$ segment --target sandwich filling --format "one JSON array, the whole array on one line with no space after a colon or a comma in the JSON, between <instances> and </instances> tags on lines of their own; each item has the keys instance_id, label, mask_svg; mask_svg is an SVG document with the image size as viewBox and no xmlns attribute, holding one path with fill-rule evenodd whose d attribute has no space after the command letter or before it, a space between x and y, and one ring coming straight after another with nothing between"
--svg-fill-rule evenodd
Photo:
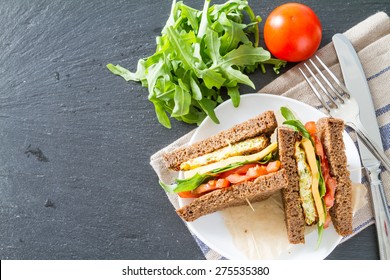
<instances>
[{"instance_id":1,"label":"sandwich filling","mask_svg":"<svg viewBox=\"0 0 390 280\"><path fill-rule=\"evenodd\" d=\"M172 185L167 185L161 182L159 183L166 191L178 193L181 198L196 198L210 192L218 189L230 187L232 185L254 180L260 176L269 174L280 170L280 161L275 159L278 146L276 142L262 148L258 148L268 142L268 139L264 137L258 137L255 139L250 139L232 146L221 149L186 162L182 167L184 167L182 179L176 179L176 183Z\"/></svg>"},{"instance_id":2,"label":"sandwich filling","mask_svg":"<svg viewBox=\"0 0 390 280\"><path fill-rule=\"evenodd\" d=\"M226 159L227 158L240 155L249 154L255 153L260 151L267 147L269 143L268 139L264 136L257 137L240 142L215 151L184 162L180 166L180 170L186 171L194 169L198 167L203 166Z\"/></svg>"},{"instance_id":3,"label":"sandwich filling","mask_svg":"<svg viewBox=\"0 0 390 280\"><path fill-rule=\"evenodd\" d=\"M300 122L288 108L282 106L281 112L286 119L285 124L301 133L302 139L296 143L294 156L296 161L299 178L299 195L301 200L301 204L306 224L311 225L317 223L319 235L318 242L320 242L323 229L328 227L330 221L329 208L333 207L336 183L336 179L330 176L329 168L329 164L320 139L317 135L317 130L315 122L309 122L304 125Z\"/></svg>"},{"instance_id":4,"label":"sandwich filling","mask_svg":"<svg viewBox=\"0 0 390 280\"><path fill-rule=\"evenodd\" d=\"M311 225L316 222L318 217L311 189L312 183L312 174L309 165L307 164L306 155L304 151L301 147L300 142L297 142L295 146L295 158L297 163L297 167L299 178L299 192L302 204L303 212L305 217L305 221L307 225Z\"/></svg>"}]
</instances>

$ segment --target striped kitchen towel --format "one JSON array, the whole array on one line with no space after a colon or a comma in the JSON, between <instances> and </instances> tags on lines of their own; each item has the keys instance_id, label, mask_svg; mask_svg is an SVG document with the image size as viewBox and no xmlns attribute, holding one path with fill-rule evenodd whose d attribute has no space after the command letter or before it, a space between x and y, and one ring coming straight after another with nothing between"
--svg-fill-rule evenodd
<instances>
[{"instance_id":1,"label":"striped kitchen towel","mask_svg":"<svg viewBox=\"0 0 390 280\"><path fill-rule=\"evenodd\" d=\"M368 83L376 110L377 119L380 129L383 144L386 155L390 158L390 96L389 92L390 84L390 19L387 14L382 11L372 16L345 32L345 34L352 43L361 61ZM285 73L263 88L259 92L284 96L299 100L315 107L321 109L321 105L312 92L297 69L303 65L299 64ZM163 153L187 144L195 131L191 131L170 145L151 156L151 164L157 174L161 180L168 183L173 181L177 174L166 169L161 157ZM368 203L355 214L353 224L354 230L352 235L345 237L342 241L347 240L368 226L374 223L374 219L371 209L371 205ZM342 77L340 69L332 42L318 51L317 54L341 80ZM206 259L224 259L221 255L212 250L194 235L196 241L203 252ZM388 201L390 201L390 171L383 171L381 175ZM178 203L177 196L168 194L168 198L175 208L178 208ZM356 138L354 133L350 133L352 138L356 143ZM367 185L367 179L363 177L362 182Z\"/></svg>"}]
</instances>

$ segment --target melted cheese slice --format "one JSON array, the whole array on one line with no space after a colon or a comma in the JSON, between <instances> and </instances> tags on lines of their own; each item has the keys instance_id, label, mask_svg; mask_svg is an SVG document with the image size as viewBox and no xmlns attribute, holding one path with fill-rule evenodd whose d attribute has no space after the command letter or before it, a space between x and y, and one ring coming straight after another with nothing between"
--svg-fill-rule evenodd
<instances>
[{"instance_id":1,"label":"melted cheese slice","mask_svg":"<svg viewBox=\"0 0 390 280\"><path fill-rule=\"evenodd\" d=\"M262 159L267 155L272 152L276 150L278 146L276 142L275 142L266 147L265 149L257 153L249 155L231 157L208 165L193 169L192 170L183 172L184 179L190 178L196 174L196 173L203 174L207 173L213 170L218 168L222 168L230 164L241 162L246 162L244 161L253 162L259 161Z\"/></svg>"},{"instance_id":2,"label":"melted cheese slice","mask_svg":"<svg viewBox=\"0 0 390 280\"><path fill-rule=\"evenodd\" d=\"M265 148L268 144L267 142L267 138L263 136L252 138L223 148L196 158L188 160L180 165L180 170L187 171L193 169L226 159L230 157L237 156L254 153L258 152Z\"/></svg>"},{"instance_id":3,"label":"melted cheese slice","mask_svg":"<svg viewBox=\"0 0 390 280\"><path fill-rule=\"evenodd\" d=\"M312 174L312 186L311 184L312 193L315 203L319 219L319 224L320 226L324 224L326 215L325 216L324 208L321 197L319 191L319 172L316 160L315 151L313 146L310 140L306 138L303 138L301 142L306 154L307 160L311 170Z\"/></svg>"}]
</instances>

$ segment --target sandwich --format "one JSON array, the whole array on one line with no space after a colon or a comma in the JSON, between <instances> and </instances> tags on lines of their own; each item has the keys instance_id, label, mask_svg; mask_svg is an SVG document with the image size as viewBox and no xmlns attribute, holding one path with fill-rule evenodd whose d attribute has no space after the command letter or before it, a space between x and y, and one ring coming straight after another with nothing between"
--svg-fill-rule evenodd
<instances>
[{"instance_id":1,"label":"sandwich","mask_svg":"<svg viewBox=\"0 0 390 280\"><path fill-rule=\"evenodd\" d=\"M344 236L352 233L352 185L347 167L347 161L343 139L344 124L343 120L332 118L322 118L316 122L309 122L304 125L286 108L282 106L281 111L286 120L284 123L286 127L278 127L279 159L287 175L287 186L282 190L282 194L285 211L285 218L289 242L294 244L305 243L305 226L317 225L320 243L323 230L332 222L338 234ZM287 147L295 147L288 150Z\"/></svg>"},{"instance_id":2,"label":"sandwich","mask_svg":"<svg viewBox=\"0 0 390 280\"><path fill-rule=\"evenodd\" d=\"M176 211L183 220L190 222L195 220L202 216L231 207L253 203L267 198L274 193L287 186L287 181L284 170L280 166L280 162L277 158L278 148L277 143L271 143L270 138L277 127L277 122L273 111L267 111L254 118L245 121L206 139L188 146L182 147L168 153L163 156L166 166L171 170L181 171L182 178L176 180L171 186L160 182L161 186L168 192L173 192L184 198L193 198L191 202Z\"/></svg>"}]
</instances>

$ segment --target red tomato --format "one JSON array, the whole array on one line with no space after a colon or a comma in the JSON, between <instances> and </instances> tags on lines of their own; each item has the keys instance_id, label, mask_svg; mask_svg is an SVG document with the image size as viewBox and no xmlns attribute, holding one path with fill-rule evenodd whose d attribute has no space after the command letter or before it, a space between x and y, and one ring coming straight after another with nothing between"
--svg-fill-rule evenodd
<instances>
[{"instance_id":1,"label":"red tomato","mask_svg":"<svg viewBox=\"0 0 390 280\"><path fill-rule=\"evenodd\" d=\"M273 10L266 20L264 28L264 40L269 51L277 58L291 62L297 62L305 60L309 58L315 53L319 46L322 38L322 26L317 16L312 9L302 4L296 3L288 3L280 6Z\"/></svg>"}]
</instances>

